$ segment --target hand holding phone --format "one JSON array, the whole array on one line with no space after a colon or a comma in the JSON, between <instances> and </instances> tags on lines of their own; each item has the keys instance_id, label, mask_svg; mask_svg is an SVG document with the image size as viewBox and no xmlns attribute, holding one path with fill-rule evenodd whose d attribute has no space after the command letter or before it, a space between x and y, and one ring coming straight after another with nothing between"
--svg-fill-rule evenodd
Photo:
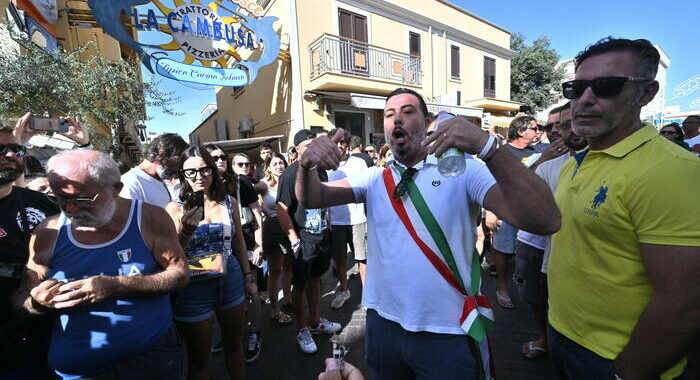
<instances>
[{"instance_id":1,"label":"hand holding phone","mask_svg":"<svg viewBox=\"0 0 700 380\"><path fill-rule=\"evenodd\" d=\"M187 216L187 219L191 219L194 215L199 217L195 218L197 223L204 219L204 191L199 191L189 193L185 202L185 215L183 215L183 221Z\"/></svg>"},{"instance_id":2,"label":"hand holding phone","mask_svg":"<svg viewBox=\"0 0 700 380\"><path fill-rule=\"evenodd\" d=\"M65 119L31 116L29 120L28 128L32 130L47 131L62 133L68 132L69 122Z\"/></svg>"}]
</instances>

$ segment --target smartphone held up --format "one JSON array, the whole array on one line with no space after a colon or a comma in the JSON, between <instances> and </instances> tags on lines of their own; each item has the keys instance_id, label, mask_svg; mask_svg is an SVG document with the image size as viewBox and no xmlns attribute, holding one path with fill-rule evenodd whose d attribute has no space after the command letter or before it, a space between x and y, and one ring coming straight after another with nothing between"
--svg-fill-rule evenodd
<instances>
[{"instance_id":1,"label":"smartphone held up","mask_svg":"<svg viewBox=\"0 0 700 380\"><path fill-rule=\"evenodd\" d=\"M64 133L68 132L69 122L64 119L55 118L41 117L32 116L29 120L29 129L34 130L49 131L53 132Z\"/></svg>"}]
</instances>

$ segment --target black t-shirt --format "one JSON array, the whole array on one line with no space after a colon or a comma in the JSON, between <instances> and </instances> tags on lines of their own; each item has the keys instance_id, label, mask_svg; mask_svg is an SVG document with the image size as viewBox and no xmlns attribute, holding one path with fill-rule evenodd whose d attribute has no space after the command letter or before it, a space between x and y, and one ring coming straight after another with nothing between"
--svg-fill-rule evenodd
<instances>
[{"instance_id":1,"label":"black t-shirt","mask_svg":"<svg viewBox=\"0 0 700 380\"><path fill-rule=\"evenodd\" d=\"M233 196L235 198L240 202L242 207L248 207L252 203L259 201L255 191L255 190L250 180L247 176L243 175L238 175L238 179L240 186L240 192L241 200L237 199L237 194L234 193Z\"/></svg>"},{"instance_id":2,"label":"black t-shirt","mask_svg":"<svg viewBox=\"0 0 700 380\"><path fill-rule=\"evenodd\" d=\"M366 163L368 168L374 166L374 162L372 158L367 154L363 152L359 152L357 153L352 153L351 156L362 158Z\"/></svg>"},{"instance_id":3,"label":"black t-shirt","mask_svg":"<svg viewBox=\"0 0 700 380\"><path fill-rule=\"evenodd\" d=\"M0 310L10 310L10 297L16 290L20 282L22 273L21 268L26 264L28 257L28 236L24 231L26 227L30 234L38 224L48 217L61 212L57 205L42 193L18 187L13 187L13 191L7 196L0 200L0 240ZM4 322L8 313L0 312L0 323ZM24 210L23 215L27 218L22 218L19 211L22 207ZM27 226L22 219L26 220Z\"/></svg>"},{"instance_id":4,"label":"black t-shirt","mask_svg":"<svg viewBox=\"0 0 700 380\"><path fill-rule=\"evenodd\" d=\"M264 164L258 164L254 172L254 179L256 182L256 183L263 179L265 175L264 170Z\"/></svg>"},{"instance_id":5,"label":"black t-shirt","mask_svg":"<svg viewBox=\"0 0 700 380\"><path fill-rule=\"evenodd\" d=\"M522 163L524 163L526 158L535 153L534 147L528 146L522 149L513 146L510 144L506 144L504 148L509 152L516 157L516 159Z\"/></svg>"},{"instance_id":6,"label":"black t-shirt","mask_svg":"<svg viewBox=\"0 0 700 380\"><path fill-rule=\"evenodd\" d=\"M298 170L301 162L297 161L288 167L284 172L280 178L278 187L277 200L287 206L288 212L292 218L295 229L317 234L326 230L328 226L328 209L307 209L299 203L296 197L294 189ZM325 170L317 170L319 178L322 182L326 182L328 178Z\"/></svg>"}]
</instances>

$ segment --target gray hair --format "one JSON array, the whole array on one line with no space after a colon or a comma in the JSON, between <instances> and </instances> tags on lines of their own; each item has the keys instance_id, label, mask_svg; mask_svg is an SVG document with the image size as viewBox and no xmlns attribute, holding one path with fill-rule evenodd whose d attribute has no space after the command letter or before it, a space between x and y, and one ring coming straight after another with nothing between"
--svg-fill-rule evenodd
<instances>
[{"instance_id":1,"label":"gray hair","mask_svg":"<svg viewBox=\"0 0 700 380\"><path fill-rule=\"evenodd\" d=\"M87 150L68 150L59 153L53 156L48 160L47 167L49 176L54 175L58 166L62 164L60 163L75 156L91 156L90 159L80 159L76 171L81 171L88 174L90 178L96 182L101 187L113 186L121 182L121 176L118 164L107 154L99 151Z\"/></svg>"}]
</instances>

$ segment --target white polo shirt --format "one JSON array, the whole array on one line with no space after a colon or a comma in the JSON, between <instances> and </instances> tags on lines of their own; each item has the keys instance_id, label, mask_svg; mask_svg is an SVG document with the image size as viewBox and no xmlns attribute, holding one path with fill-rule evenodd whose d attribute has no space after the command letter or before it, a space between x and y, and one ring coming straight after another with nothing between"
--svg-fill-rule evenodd
<instances>
[{"instance_id":1,"label":"white polo shirt","mask_svg":"<svg viewBox=\"0 0 700 380\"><path fill-rule=\"evenodd\" d=\"M363 292L363 305L377 311L383 318L399 323L405 330L464 335L465 331L460 326L459 320L465 298L440 275L416 244L393 209L382 176L383 168L371 167L364 173L347 178L353 190L356 202L366 202L368 223L368 246L366 282ZM468 288L472 255L476 236L475 221L486 193L496 183L484 163L468 158L465 172L460 176L452 178L441 177L437 169L437 162L435 156L428 156L427 160L414 166L418 171L413 178L450 244L459 271ZM424 225L418 220L413 220L417 233L434 252L439 252ZM413 208L407 195L402 198L410 215ZM395 183L399 182L398 170L391 165Z\"/></svg>"}]
</instances>

